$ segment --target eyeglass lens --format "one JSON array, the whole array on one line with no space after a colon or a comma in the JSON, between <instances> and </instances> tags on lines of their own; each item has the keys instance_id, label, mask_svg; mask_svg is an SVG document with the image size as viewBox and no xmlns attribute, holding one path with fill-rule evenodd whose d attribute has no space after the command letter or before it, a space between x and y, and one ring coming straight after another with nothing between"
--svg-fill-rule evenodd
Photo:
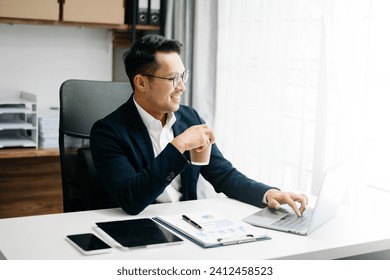
<instances>
[{"instance_id":1,"label":"eyeglass lens","mask_svg":"<svg viewBox=\"0 0 390 280\"><path fill-rule=\"evenodd\" d=\"M180 75L181 74L176 74L174 77L173 84L175 88L177 87L180 81L183 81L181 82L186 83L188 79L189 75L189 71L187 70L186 70Z\"/></svg>"}]
</instances>

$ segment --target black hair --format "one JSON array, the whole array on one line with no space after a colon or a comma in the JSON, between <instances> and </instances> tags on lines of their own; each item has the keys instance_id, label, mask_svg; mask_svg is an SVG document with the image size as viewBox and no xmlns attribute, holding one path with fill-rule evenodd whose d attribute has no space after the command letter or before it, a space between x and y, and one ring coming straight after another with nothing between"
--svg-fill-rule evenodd
<instances>
[{"instance_id":1,"label":"black hair","mask_svg":"<svg viewBox=\"0 0 390 280\"><path fill-rule=\"evenodd\" d=\"M169 39L157 34L150 34L144 36L137 40L129 50L125 52L124 57L124 62L126 73L130 81L131 85L134 90L134 77L138 74L144 73L147 74L153 74L160 66L157 61L155 56L156 52L160 51L165 52L175 52L178 54L180 54L182 48L182 44L177 40Z\"/></svg>"}]
</instances>

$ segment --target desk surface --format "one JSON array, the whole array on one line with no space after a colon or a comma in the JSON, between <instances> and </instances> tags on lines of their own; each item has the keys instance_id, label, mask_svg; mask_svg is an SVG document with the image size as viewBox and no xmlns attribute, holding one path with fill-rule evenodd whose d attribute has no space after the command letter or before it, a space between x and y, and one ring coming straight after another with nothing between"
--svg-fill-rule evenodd
<instances>
[{"instance_id":1,"label":"desk surface","mask_svg":"<svg viewBox=\"0 0 390 280\"><path fill-rule=\"evenodd\" d=\"M183 202L151 205L140 214L136 216L129 216L120 209L111 209L16 218L0 219L0 258L13 259L38 259L42 260L49 259L135 259L139 260L156 259L181 259L185 260L194 259L198 260L213 259L242 259L333 259L390 249L390 229L384 227L366 227L373 220L368 220L363 224L361 219L346 209L342 209L337 216L308 236L301 236L270 230L265 230L272 239L270 240L208 249L204 249L186 239L183 244L154 248L144 248L125 251L115 248L112 253L92 256L84 256L72 247L65 239L65 235L75 233L94 232L92 228L95 222L113 220L127 219L205 210L215 211L235 219L241 219L257 211L258 208L227 198L218 198Z\"/></svg>"}]
</instances>

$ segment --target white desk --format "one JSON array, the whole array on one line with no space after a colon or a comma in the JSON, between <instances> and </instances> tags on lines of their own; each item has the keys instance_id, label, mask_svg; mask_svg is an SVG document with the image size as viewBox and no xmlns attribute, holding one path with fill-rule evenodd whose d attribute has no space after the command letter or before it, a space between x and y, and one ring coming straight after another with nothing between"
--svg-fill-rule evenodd
<instances>
[{"instance_id":1,"label":"white desk","mask_svg":"<svg viewBox=\"0 0 390 280\"><path fill-rule=\"evenodd\" d=\"M239 259L243 260L256 259L335 259L390 249L390 229L385 225L381 227L365 227L371 220L362 220L344 209L333 219L310 235L305 237L270 230L266 230L272 240L263 241L223 247L204 249L185 239L184 244L153 248L147 248L124 251L115 248L113 252L106 254L90 256L84 256L72 247L65 239L65 235L75 233L94 232L92 228L95 222L102 221L136 218L204 210L217 211L231 218L240 219L257 211L258 208L227 198L221 198L173 203L152 205L145 209L139 216L129 216L120 209L114 209L14 218L0 219L0 257L8 259L37 259L41 260L54 259L135 259L139 260L158 259L196 260L215 259Z\"/></svg>"}]
</instances>

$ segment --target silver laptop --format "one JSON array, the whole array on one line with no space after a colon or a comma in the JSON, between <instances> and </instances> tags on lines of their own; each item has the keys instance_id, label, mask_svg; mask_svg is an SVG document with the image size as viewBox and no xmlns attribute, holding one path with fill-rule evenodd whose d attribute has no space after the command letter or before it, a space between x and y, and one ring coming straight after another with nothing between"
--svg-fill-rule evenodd
<instances>
[{"instance_id":1,"label":"silver laptop","mask_svg":"<svg viewBox=\"0 0 390 280\"><path fill-rule=\"evenodd\" d=\"M284 205L279 209L274 209L267 207L243 219L243 221L256 226L277 230L300 235L308 235L335 216L343 198L346 189L348 185L349 172L346 165L339 165L328 168L325 173L314 208L307 207L301 217L298 217L292 209Z\"/></svg>"}]
</instances>

